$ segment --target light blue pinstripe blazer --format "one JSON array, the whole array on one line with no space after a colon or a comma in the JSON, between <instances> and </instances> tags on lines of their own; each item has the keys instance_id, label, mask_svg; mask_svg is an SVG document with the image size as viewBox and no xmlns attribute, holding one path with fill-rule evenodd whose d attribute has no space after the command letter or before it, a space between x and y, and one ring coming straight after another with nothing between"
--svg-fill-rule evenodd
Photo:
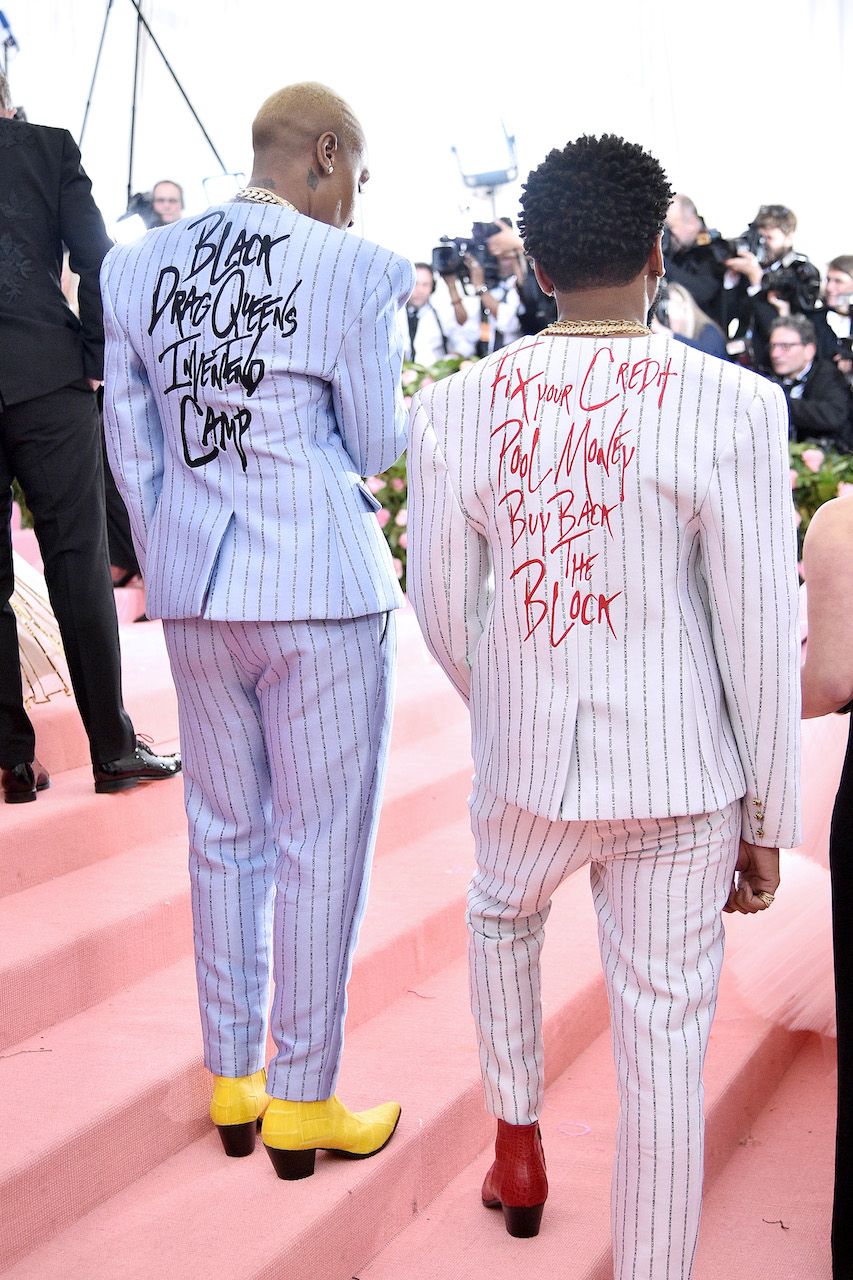
<instances>
[{"instance_id":1,"label":"light blue pinstripe blazer","mask_svg":"<svg viewBox=\"0 0 853 1280\"><path fill-rule=\"evenodd\" d=\"M402 604L387 545L374 514L379 505L360 480L393 464L405 446L405 410L400 389L401 349L396 313L413 287L413 269L406 260L369 242L280 207L228 202L190 220L151 232L135 245L113 248L102 268L106 340L104 416L109 460L128 510L152 617L246 620L334 619L384 611Z\"/></svg>"}]
</instances>

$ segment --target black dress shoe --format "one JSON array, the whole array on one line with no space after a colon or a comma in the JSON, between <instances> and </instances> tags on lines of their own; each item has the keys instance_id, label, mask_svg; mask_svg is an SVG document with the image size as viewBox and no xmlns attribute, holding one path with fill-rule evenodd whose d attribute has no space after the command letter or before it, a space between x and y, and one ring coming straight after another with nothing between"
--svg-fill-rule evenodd
<instances>
[{"instance_id":1,"label":"black dress shoe","mask_svg":"<svg viewBox=\"0 0 853 1280\"><path fill-rule=\"evenodd\" d=\"M37 797L37 791L47 789L50 785L49 773L35 760L31 763L22 763L11 768L3 769L0 773L0 783L6 803L23 803L35 801Z\"/></svg>"},{"instance_id":2,"label":"black dress shoe","mask_svg":"<svg viewBox=\"0 0 853 1280\"><path fill-rule=\"evenodd\" d=\"M143 741L137 738L134 751L122 758L108 762L97 763L93 767L96 793L110 793L133 787L140 782L166 779L176 776L181 770L180 754L158 755Z\"/></svg>"}]
</instances>

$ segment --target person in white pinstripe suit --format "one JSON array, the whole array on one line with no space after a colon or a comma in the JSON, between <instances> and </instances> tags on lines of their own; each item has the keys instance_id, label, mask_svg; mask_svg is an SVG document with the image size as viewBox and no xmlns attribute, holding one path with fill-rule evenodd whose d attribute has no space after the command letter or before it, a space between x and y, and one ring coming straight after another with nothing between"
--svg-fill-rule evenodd
<instances>
[{"instance_id":1,"label":"person in white pinstripe suit","mask_svg":"<svg viewBox=\"0 0 853 1280\"><path fill-rule=\"evenodd\" d=\"M799 841L799 751L795 547L784 400L769 381L651 333L645 324L663 272L660 234L671 192L660 164L638 146L606 136L581 139L551 153L529 177L522 202L525 245L543 289L557 298L559 322L416 396L412 406L409 453L409 588L427 643L470 708L475 775L470 803L478 864L469 895L471 989L488 1108L498 1118L496 1157L483 1188L484 1204L502 1207L511 1234L536 1235L548 1189L538 1125L543 1095L539 960L552 894L568 873L589 863L609 1000L620 1104L612 1203L614 1273L619 1280L674 1280L690 1276L698 1229L702 1178L702 1066L715 1005L723 948L722 910L766 911L778 883L778 847Z\"/></svg>"},{"instance_id":2,"label":"person in white pinstripe suit","mask_svg":"<svg viewBox=\"0 0 853 1280\"><path fill-rule=\"evenodd\" d=\"M324 86L306 82L281 90L263 104L253 125L255 164L251 184L232 200L111 251L101 272L107 344L105 419L110 462L129 512L151 617L162 618L177 691L185 769L197 972L206 1064L215 1076L211 1113L229 1155L249 1154L261 1114L263 1139L280 1178L311 1175L318 1148L364 1157L381 1148L394 1131L400 1110L395 1102L353 1115L334 1096L342 1045L347 983L369 876L388 739L394 654L394 611L403 601L375 512L379 505L361 479L394 463L406 440L397 313L413 289L413 268L405 259L347 232L367 172L363 131L348 105ZM271 963L275 982L269 1026L277 1049L265 1077L264 1061Z\"/></svg>"}]
</instances>

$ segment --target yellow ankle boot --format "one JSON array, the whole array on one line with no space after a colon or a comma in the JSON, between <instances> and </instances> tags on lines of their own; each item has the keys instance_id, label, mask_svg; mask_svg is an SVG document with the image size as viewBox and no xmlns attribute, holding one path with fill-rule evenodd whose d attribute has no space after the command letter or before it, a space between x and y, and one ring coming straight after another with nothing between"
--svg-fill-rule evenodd
<instances>
[{"instance_id":1,"label":"yellow ankle boot","mask_svg":"<svg viewBox=\"0 0 853 1280\"><path fill-rule=\"evenodd\" d=\"M313 1175L316 1150L335 1151L352 1158L366 1158L375 1154L385 1146L396 1129L401 1109L397 1102L388 1102L363 1112L353 1114L334 1096L327 1100L307 1102L272 1099L264 1115L262 1130L262 1138L279 1178L295 1180Z\"/></svg>"},{"instance_id":2,"label":"yellow ankle boot","mask_svg":"<svg viewBox=\"0 0 853 1280\"><path fill-rule=\"evenodd\" d=\"M270 1101L265 1091L266 1072L262 1069L249 1076L236 1078L214 1076L214 1089L210 1107L210 1116L219 1132L226 1154L235 1158L252 1154L258 1124Z\"/></svg>"}]
</instances>

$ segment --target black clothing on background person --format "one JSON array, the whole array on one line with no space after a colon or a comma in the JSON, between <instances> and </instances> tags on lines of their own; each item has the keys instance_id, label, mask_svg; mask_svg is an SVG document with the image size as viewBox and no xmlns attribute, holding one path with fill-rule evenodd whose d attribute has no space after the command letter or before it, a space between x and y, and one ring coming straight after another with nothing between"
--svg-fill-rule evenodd
<instances>
[{"instance_id":1,"label":"black clothing on background person","mask_svg":"<svg viewBox=\"0 0 853 1280\"><path fill-rule=\"evenodd\" d=\"M128 513L117 487L108 462L103 434L103 388L99 388L97 394L98 413L101 424L102 456L105 496L106 524L109 565L122 569L128 578L140 575L140 569L133 543Z\"/></svg>"},{"instance_id":2,"label":"black clothing on background person","mask_svg":"<svg viewBox=\"0 0 853 1280\"><path fill-rule=\"evenodd\" d=\"M834 1280L848 1280L853 1274L853 929L853 860L850 853L853 848L853 716L846 755L832 817L829 848L832 891L832 907L836 1002L838 1070L838 1091L834 1198L832 1222L832 1273Z\"/></svg>"},{"instance_id":3,"label":"black clothing on background person","mask_svg":"<svg viewBox=\"0 0 853 1280\"><path fill-rule=\"evenodd\" d=\"M94 395L85 380L0 410L0 492L8 495L2 512L4 536L0 538L0 767L7 768L34 759L35 739L33 727L23 707L17 633L9 598L14 588L9 522L11 513L11 479L17 477L27 498L44 563L44 573L52 607L58 623L77 705L89 738L93 762L117 760L132 751L137 738L122 703L118 628L107 554L101 428Z\"/></svg>"},{"instance_id":4,"label":"black clothing on background person","mask_svg":"<svg viewBox=\"0 0 853 1280\"><path fill-rule=\"evenodd\" d=\"M22 703L16 627L9 602L14 585L11 551L11 481L17 476L27 498L40 548L48 591L64 645L77 704L89 738L94 763L129 757L137 748L133 726L122 705L118 632L107 550L101 434L95 396L87 381L103 377L103 333L98 270L110 243L75 145L68 131L0 118L0 495L0 755L0 767L10 768L34 758L34 731ZM71 268L79 274L79 321L67 304L60 288L63 242L69 247Z\"/></svg>"},{"instance_id":5,"label":"black clothing on background person","mask_svg":"<svg viewBox=\"0 0 853 1280\"><path fill-rule=\"evenodd\" d=\"M724 269L711 245L712 234L705 231L695 243L687 247L676 247L671 238L665 252L665 262L666 278L668 282L682 285L691 295L699 307L724 330L727 322L725 291L723 285Z\"/></svg>"},{"instance_id":6,"label":"black clothing on background person","mask_svg":"<svg viewBox=\"0 0 853 1280\"><path fill-rule=\"evenodd\" d=\"M536 334L557 319L557 307L554 298L543 293L536 280L534 272L529 269L522 279L516 278L516 288L520 299L517 314L522 334L527 335Z\"/></svg>"},{"instance_id":7,"label":"black clothing on background person","mask_svg":"<svg viewBox=\"0 0 853 1280\"><path fill-rule=\"evenodd\" d=\"M827 443L834 448L849 449L853 443L851 428L851 396L845 378L831 361L816 357L807 371L799 379L773 378L785 391L789 409L792 439L797 442L816 440ZM794 391L803 388L798 396Z\"/></svg>"},{"instance_id":8,"label":"black clothing on background person","mask_svg":"<svg viewBox=\"0 0 853 1280\"><path fill-rule=\"evenodd\" d=\"M769 357L769 336L773 322L780 318L780 312L768 298L768 294L773 291L773 276L794 266L804 280L811 280L815 299L817 300L821 274L805 255L791 250L780 259L770 265L764 275L761 290L752 295L742 294L739 332L748 330L751 335L754 369L767 374L772 368ZM795 299L791 304L791 314L803 314L812 320L814 313L813 305L805 308Z\"/></svg>"},{"instance_id":9,"label":"black clothing on background person","mask_svg":"<svg viewBox=\"0 0 853 1280\"><path fill-rule=\"evenodd\" d=\"M80 164L80 153L67 130L0 118L0 397L5 405L16 404L85 378L100 379L103 375L103 331L99 279L100 264L111 243L91 194L91 185ZM78 299L81 319L76 318L60 288L63 240L70 250L70 269L80 276Z\"/></svg>"}]
</instances>

